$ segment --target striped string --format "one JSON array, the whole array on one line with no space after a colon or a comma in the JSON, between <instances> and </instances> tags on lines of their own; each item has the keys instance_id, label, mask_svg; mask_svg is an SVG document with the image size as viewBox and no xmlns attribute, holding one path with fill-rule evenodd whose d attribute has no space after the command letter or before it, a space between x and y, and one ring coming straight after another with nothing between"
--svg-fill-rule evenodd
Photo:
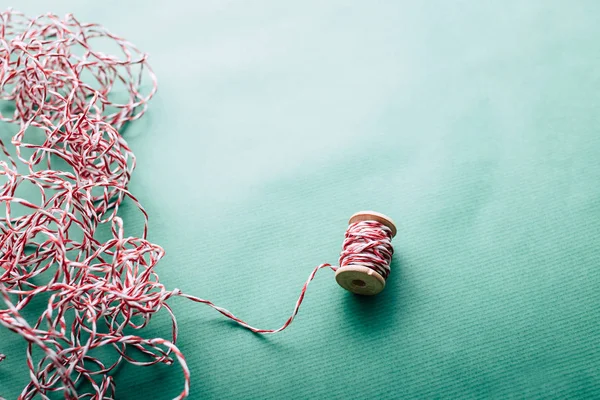
<instances>
[{"instance_id":1,"label":"striped string","mask_svg":"<svg viewBox=\"0 0 600 400\"><path fill-rule=\"evenodd\" d=\"M346 232L342 250L339 261L339 266L343 267L356 265L369 267L377 272L386 280L390 273L390 265L393 254L393 248L391 242L393 234L390 228L376 221L361 221L350 224Z\"/></svg>"},{"instance_id":2,"label":"striped string","mask_svg":"<svg viewBox=\"0 0 600 400\"><path fill-rule=\"evenodd\" d=\"M0 139L4 159L0 159L0 218L0 305L0 325L22 337L27 343L26 361L30 379L19 399L48 398L55 392L67 399L115 399L116 389L113 373L124 362L144 366L179 363L185 379L178 400L189 396L190 374L184 355L176 345L178 334L177 320L167 300L179 296L209 306L252 332L264 334L279 332L288 327L298 312L309 284L321 268L339 268L323 263L310 272L291 315L279 329L257 329L210 301L183 293L179 289L169 290L161 283L155 269L165 250L147 240L148 217L142 206L127 188L136 159L121 134L126 124L141 117L157 88L156 78L147 62L147 56L128 42L96 24L81 23L70 14L63 18L50 14L29 18L19 12L8 10L0 14L0 121L16 125L10 150ZM340 259L340 266L365 264L387 278L392 253L390 228L371 221L350 224ZM145 221L140 236L127 234L117 210L127 200L138 208ZM163 309L171 318L171 338L143 338L140 331L149 324L151 317ZM33 310L27 305L40 298L47 304L41 313L31 318ZM117 55L105 53L99 46L109 43L120 51ZM97 232L103 226L110 226L110 237L102 240ZM100 356L98 350L112 348L114 357ZM35 192L33 196L21 197L21 191Z\"/></svg>"}]
</instances>

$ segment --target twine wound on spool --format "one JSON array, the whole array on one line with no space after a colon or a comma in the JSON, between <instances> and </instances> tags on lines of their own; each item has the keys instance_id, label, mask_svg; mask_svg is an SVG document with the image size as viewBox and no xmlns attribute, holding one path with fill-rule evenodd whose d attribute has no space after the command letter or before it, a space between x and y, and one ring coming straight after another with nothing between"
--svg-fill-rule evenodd
<instances>
[{"instance_id":1,"label":"twine wound on spool","mask_svg":"<svg viewBox=\"0 0 600 400\"><path fill-rule=\"evenodd\" d=\"M360 295L374 295L379 293L385 288L386 280L390 272L390 264L393 253L391 241L397 232L394 222L388 217L383 214L372 211L363 211L355 214L350 218L349 225L343 247L335 277L338 284L347 290Z\"/></svg>"}]
</instances>

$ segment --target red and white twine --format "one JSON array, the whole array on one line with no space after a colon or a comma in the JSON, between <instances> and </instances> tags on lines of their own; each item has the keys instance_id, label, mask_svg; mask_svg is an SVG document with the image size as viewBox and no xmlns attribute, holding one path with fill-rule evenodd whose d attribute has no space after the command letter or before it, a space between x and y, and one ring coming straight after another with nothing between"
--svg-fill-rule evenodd
<instances>
[{"instance_id":1,"label":"red and white twine","mask_svg":"<svg viewBox=\"0 0 600 400\"><path fill-rule=\"evenodd\" d=\"M0 324L28 342L26 360L30 378L19 399L47 398L52 391L63 394L66 399L114 399L116 387L112 373L124 361L141 366L178 361L184 373L184 387L177 399L186 398L189 392L190 375L185 358L176 345L178 331L175 316L166 301L176 296L208 305L255 333L274 333L286 329L296 316L308 286L319 269L335 266L321 264L312 271L288 320L278 329L268 330L255 328L207 300L185 294L177 289L169 291L161 284L154 268L165 253L161 247L147 241L147 213L127 188L136 160L119 131L128 123L141 117L157 88L156 79L147 62L147 57L131 44L96 24L80 23L71 15L62 18L49 14L32 19L10 9L0 14L0 120L18 125L18 130L11 139L14 156L0 139L4 160L0 160L0 206L6 211L0 218L0 296L4 305L0 307ZM387 278L392 253L390 229L376 222L352 223L347 230L339 265L367 265ZM145 222L141 237L126 236L118 210L125 199L131 200L143 214ZM172 337L147 339L133 333L145 327L153 315L162 309L169 313L172 320ZM22 315L34 298L48 303L33 324ZM16 194L24 186L35 189L40 198L34 202ZM110 42L120 50L120 56L103 53L95 45ZM96 354L96 349L113 347L116 357L110 362ZM107 224L112 229L109 240L100 240L97 228ZM42 131L42 141L35 137Z\"/></svg>"}]
</instances>

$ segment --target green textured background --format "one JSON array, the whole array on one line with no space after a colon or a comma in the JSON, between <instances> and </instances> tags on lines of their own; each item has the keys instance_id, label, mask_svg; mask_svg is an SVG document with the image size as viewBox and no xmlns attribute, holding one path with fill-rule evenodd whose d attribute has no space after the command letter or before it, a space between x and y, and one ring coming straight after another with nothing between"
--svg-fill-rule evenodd
<instances>
[{"instance_id":1,"label":"green textured background","mask_svg":"<svg viewBox=\"0 0 600 400\"><path fill-rule=\"evenodd\" d=\"M330 271L319 273L293 326L280 335L264 338L239 329L208 308L181 300L172 301L181 326L180 346L192 370L191 398L600 398L600 390L600 1L298 1L127 1L17 1L11 5L29 14L73 12L81 21L99 22L149 52L161 86L148 114L125 134L139 161L131 186L150 214L150 239L166 248L167 256L158 266L164 284L213 300L258 327L278 327L290 313L303 280L318 262L336 262L348 216L361 209L374 209L392 216L399 224L393 270L384 293L374 298L356 298L337 286ZM168 399L182 390L179 367L124 367L117 375L118 399ZM13 400L27 381L20 339L2 330L0 348L9 357L0 366L0 395ZM145 336L169 335L165 316L155 319ZM139 229L139 216L128 208L122 214L132 233Z\"/></svg>"}]
</instances>

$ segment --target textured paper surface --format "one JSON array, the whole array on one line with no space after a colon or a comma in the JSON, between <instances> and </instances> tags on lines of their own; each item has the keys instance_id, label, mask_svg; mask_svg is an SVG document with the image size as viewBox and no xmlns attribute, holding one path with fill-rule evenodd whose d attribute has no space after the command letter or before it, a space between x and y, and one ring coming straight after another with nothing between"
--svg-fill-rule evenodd
<instances>
[{"instance_id":1,"label":"textured paper surface","mask_svg":"<svg viewBox=\"0 0 600 400\"><path fill-rule=\"evenodd\" d=\"M168 251L158 270L164 283L221 304L257 327L276 328L287 318L307 273L319 262L336 262L348 216L364 208L389 214L399 225L391 276L384 292L376 298L356 298L337 287L331 271L322 271L309 289L304 306L290 329L274 337L257 337L233 325L208 308L180 300L172 302L181 327L179 344L192 369L191 398L600 398L600 92L599 3L551 1L462 2L230 1L108 1L98 2L22 0L12 5L28 14L73 12L81 21L99 22L149 53L159 80L159 92L146 116L125 133L139 160L130 188L150 213L150 238ZM125 367L117 373L118 399L170 399L182 389L179 367ZM22 340L1 330L0 349L8 357L0 366L0 395L14 400L27 381ZM141 217L126 206L121 213L131 234L139 234ZM169 334L167 319L161 315L144 334L148 337Z\"/></svg>"}]
</instances>

